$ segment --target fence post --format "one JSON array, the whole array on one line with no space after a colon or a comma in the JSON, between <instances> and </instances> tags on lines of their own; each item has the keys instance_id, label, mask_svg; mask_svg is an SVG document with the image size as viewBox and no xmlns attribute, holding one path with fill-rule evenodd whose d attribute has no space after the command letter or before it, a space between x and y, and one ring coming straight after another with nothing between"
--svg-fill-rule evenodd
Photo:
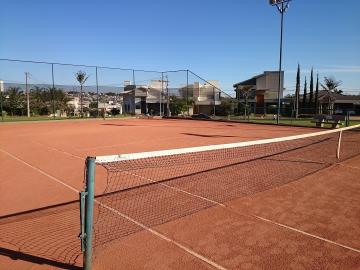
<instances>
[{"instance_id":1,"label":"fence post","mask_svg":"<svg viewBox=\"0 0 360 270\"><path fill-rule=\"evenodd\" d=\"M4 82L0 81L0 85L1 83L0 88L0 106L2 121L4 121L3 108L3 87L2 83Z\"/></svg>"},{"instance_id":2,"label":"fence post","mask_svg":"<svg viewBox=\"0 0 360 270\"><path fill-rule=\"evenodd\" d=\"M96 65L95 69L96 73L95 71L96 77L96 83L97 99L97 111L96 116L98 119L99 113L99 95L98 80L98 68Z\"/></svg>"},{"instance_id":3,"label":"fence post","mask_svg":"<svg viewBox=\"0 0 360 270\"><path fill-rule=\"evenodd\" d=\"M95 171L95 157L87 157L86 162L85 188L86 195L85 206L85 248L83 261L85 270L92 270L92 252L93 220L94 198L94 193Z\"/></svg>"},{"instance_id":4,"label":"fence post","mask_svg":"<svg viewBox=\"0 0 360 270\"><path fill-rule=\"evenodd\" d=\"M54 65L53 63L51 64L52 70L52 99L53 115L54 120L55 118L55 90L54 75Z\"/></svg>"},{"instance_id":5,"label":"fence post","mask_svg":"<svg viewBox=\"0 0 360 270\"><path fill-rule=\"evenodd\" d=\"M190 113L189 96L189 70L186 70L187 74L186 75L186 102L188 114L189 117Z\"/></svg>"}]
</instances>

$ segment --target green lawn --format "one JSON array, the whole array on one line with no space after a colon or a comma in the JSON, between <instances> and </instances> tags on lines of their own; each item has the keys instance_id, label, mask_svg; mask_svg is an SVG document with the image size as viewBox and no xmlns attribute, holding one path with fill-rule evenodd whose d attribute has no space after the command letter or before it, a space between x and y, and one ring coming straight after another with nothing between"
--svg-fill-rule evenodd
<instances>
[{"instance_id":1,"label":"green lawn","mask_svg":"<svg viewBox=\"0 0 360 270\"><path fill-rule=\"evenodd\" d=\"M313 118L306 118L302 119L280 119L280 124L285 125L293 126L312 127L317 127L314 125L316 124L311 122ZM229 118L232 120L242 122L247 122L263 124L270 124L277 125L276 120L270 119L250 118L249 120L245 120L241 117L234 116L234 117ZM350 126L360 124L360 120L350 120ZM331 128L331 125L325 123L324 127L327 128ZM345 127L345 123L343 123L343 127ZM224 117L224 119L229 119L226 117Z\"/></svg>"}]
</instances>

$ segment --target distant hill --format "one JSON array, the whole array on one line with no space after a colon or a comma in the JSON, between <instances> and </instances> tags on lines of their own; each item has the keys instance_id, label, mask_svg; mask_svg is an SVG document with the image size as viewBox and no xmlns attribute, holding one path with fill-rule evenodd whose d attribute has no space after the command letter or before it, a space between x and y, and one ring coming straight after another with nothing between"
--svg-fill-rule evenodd
<instances>
[{"instance_id":1,"label":"distant hill","mask_svg":"<svg viewBox=\"0 0 360 270\"><path fill-rule=\"evenodd\" d=\"M124 89L123 87L105 86L103 86L99 85L99 92L101 93L112 92L119 93L123 91ZM67 92L72 91L80 91L80 86L76 85L62 85L56 84L55 87L58 88L62 89ZM9 87L19 87L21 90L25 91L25 84L13 83L4 83L4 88L5 92ZM33 86L37 86L41 88L45 88L52 87L52 85L50 84L28 84L28 89L35 87ZM97 90L96 86L84 86L82 91L89 92L96 92Z\"/></svg>"}]
</instances>

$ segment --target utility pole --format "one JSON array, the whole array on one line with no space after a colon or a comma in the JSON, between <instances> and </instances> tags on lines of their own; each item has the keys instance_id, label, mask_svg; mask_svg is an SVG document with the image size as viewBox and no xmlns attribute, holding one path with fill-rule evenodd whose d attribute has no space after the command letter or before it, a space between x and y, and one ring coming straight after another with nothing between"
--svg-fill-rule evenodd
<instances>
[{"instance_id":1,"label":"utility pole","mask_svg":"<svg viewBox=\"0 0 360 270\"><path fill-rule=\"evenodd\" d=\"M2 80L0 80L0 109L2 120L2 121L4 120L3 109L3 96L4 88L4 84Z\"/></svg>"},{"instance_id":2,"label":"utility pole","mask_svg":"<svg viewBox=\"0 0 360 270\"><path fill-rule=\"evenodd\" d=\"M30 118L30 106L29 97L28 82L28 78L30 74L29 72L25 72L25 85L27 100L27 117Z\"/></svg>"},{"instance_id":3,"label":"utility pole","mask_svg":"<svg viewBox=\"0 0 360 270\"><path fill-rule=\"evenodd\" d=\"M281 75L282 69L282 56L283 36L283 24L284 14L287 10L289 7L289 2L292 0L270 0L270 5L274 6L275 4L277 8L281 15L281 21L280 40L280 47L279 66L279 76L278 93L277 112L277 124L279 124L279 120L281 111L281 100L280 96L282 88L281 81L282 83L282 73Z\"/></svg>"},{"instance_id":4,"label":"utility pole","mask_svg":"<svg viewBox=\"0 0 360 270\"><path fill-rule=\"evenodd\" d=\"M167 102L167 117L171 116L170 115L170 103L169 96L168 81L168 77L166 74L165 79L166 86Z\"/></svg>"},{"instance_id":5,"label":"utility pole","mask_svg":"<svg viewBox=\"0 0 360 270\"><path fill-rule=\"evenodd\" d=\"M160 100L160 111L159 113L161 117L162 115L162 102L163 88L164 82L163 75L163 71L161 74L161 85Z\"/></svg>"},{"instance_id":6,"label":"utility pole","mask_svg":"<svg viewBox=\"0 0 360 270\"><path fill-rule=\"evenodd\" d=\"M216 96L215 91L215 87L213 87L213 102L214 100L213 107L213 115L215 118L216 114L216 101L215 94Z\"/></svg>"}]
</instances>

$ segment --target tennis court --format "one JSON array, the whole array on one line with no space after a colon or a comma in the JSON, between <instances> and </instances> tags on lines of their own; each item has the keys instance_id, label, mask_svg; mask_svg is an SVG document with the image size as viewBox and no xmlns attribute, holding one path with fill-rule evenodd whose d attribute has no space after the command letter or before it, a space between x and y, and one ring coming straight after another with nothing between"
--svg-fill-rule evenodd
<instances>
[{"instance_id":1,"label":"tennis court","mask_svg":"<svg viewBox=\"0 0 360 270\"><path fill-rule=\"evenodd\" d=\"M314 133L320 131L315 129L224 122L144 119L125 119L121 120L96 120L24 123L7 123L0 126L0 160L3 168L0 172L0 231L0 269L81 269L83 261L79 237L80 227L79 192L84 189L85 157L100 157L96 170L94 217L93 269L357 269L360 264L360 181L360 132L356 129L343 131L341 152L337 154L338 132L305 138L264 144L263 140ZM179 156L162 151L169 149L189 149ZM128 153L110 162L106 157ZM227 148L216 149L210 146L232 144ZM237 145L260 140L262 144ZM144 155L130 153L149 153Z\"/></svg>"}]
</instances>

